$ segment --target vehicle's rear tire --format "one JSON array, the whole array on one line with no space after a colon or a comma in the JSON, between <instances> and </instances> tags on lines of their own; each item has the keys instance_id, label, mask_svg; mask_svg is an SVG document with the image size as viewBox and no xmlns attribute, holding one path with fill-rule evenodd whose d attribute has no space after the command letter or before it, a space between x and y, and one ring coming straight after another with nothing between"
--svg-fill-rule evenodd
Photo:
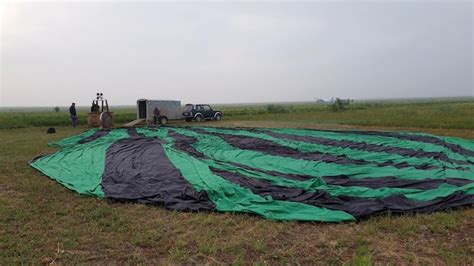
<instances>
[{"instance_id":1,"label":"vehicle's rear tire","mask_svg":"<svg viewBox=\"0 0 474 266\"><path fill-rule=\"evenodd\" d=\"M168 121L167 117L162 116L162 117L159 118L159 124L162 125L166 125Z\"/></svg>"},{"instance_id":2,"label":"vehicle's rear tire","mask_svg":"<svg viewBox=\"0 0 474 266\"><path fill-rule=\"evenodd\" d=\"M203 121L203 117L201 115L197 115L195 118L195 121L198 122L202 122Z\"/></svg>"},{"instance_id":3,"label":"vehicle's rear tire","mask_svg":"<svg viewBox=\"0 0 474 266\"><path fill-rule=\"evenodd\" d=\"M215 116L215 120L218 121L222 120L222 115L220 114L218 114Z\"/></svg>"}]
</instances>

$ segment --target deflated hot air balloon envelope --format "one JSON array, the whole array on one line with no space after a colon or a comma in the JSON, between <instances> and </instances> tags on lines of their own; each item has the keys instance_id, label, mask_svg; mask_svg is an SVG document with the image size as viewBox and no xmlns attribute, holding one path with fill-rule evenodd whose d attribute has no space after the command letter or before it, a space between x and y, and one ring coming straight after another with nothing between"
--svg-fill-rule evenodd
<instances>
[{"instance_id":1,"label":"deflated hot air balloon envelope","mask_svg":"<svg viewBox=\"0 0 474 266\"><path fill-rule=\"evenodd\" d=\"M79 193L118 200L160 205L170 209L188 211L210 210L224 212L240 212L251 213L275 220L290 220L335 222L355 220L372 215L386 212L397 213L430 212L474 204L474 141L426 134L405 132L351 131L275 128L161 127L157 128L116 129L105 131L95 129L49 144L60 149L55 153L35 158L30 162L31 166L68 188Z\"/></svg>"}]
</instances>

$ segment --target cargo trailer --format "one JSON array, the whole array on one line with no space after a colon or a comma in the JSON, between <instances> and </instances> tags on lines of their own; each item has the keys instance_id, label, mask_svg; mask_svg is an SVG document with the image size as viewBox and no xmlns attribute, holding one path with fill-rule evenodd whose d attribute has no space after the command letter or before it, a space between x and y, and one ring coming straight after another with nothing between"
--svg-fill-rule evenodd
<instances>
[{"instance_id":1,"label":"cargo trailer","mask_svg":"<svg viewBox=\"0 0 474 266\"><path fill-rule=\"evenodd\" d=\"M182 117L182 110L180 101L172 100L158 100L142 99L138 99L137 102L137 119L125 125L127 127L133 127L133 126L145 123L149 125L154 124L154 111L156 107L159 109L160 113L159 117L157 119L157 124L164 125L170 120L180 120Z\"/></svg>"}]
</instances>

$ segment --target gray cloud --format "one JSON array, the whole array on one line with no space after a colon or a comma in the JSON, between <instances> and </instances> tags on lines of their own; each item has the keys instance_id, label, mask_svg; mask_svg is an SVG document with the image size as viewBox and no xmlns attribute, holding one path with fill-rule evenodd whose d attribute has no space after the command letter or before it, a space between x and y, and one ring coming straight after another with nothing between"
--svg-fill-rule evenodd
<instances>
[{"instance_id":1,"label":"gray cloud","mask_svg":"<svg viewBox=\"0 0 474 266\"><path fill-rule=\"evenodd\" d=\"M178 99L184 102L251 102L312 100L313 97L340 97L363 98L473 96L473 5L471 1L449 2L404 1L398 2L346 2L255 3L241 2L228 4L207 2L199 3L127 2L10 3L3 6L1 32L1 105L65 105L72 101L86 106L97 91L103 91L114 104L133 104L137 98Z\"/></svg>"}]
</instances>

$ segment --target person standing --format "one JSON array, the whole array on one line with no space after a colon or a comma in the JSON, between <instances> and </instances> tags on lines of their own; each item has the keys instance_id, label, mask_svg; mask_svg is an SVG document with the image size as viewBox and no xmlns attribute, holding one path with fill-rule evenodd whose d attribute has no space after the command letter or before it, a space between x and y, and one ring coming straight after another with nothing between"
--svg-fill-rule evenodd
<instances>
[{"instance_id":1,"label":"person standing","mask_svg":"<svg viewBox=\"0 0 474 266\"><path fill-rule=\"evenodd\" d=\"M77 114L75 106L75 103L72 103L69 109L70 114L72 122L72 125L75 129L77 125Z\"/></svg>"},{"instance_id":2,"label":"person standing","mask_svg":"<svg viewBox=\"0 0 474 266\"><path fill-rule=\"evenodd\" d=\"M153 122L155 122L152 124L157 125L158 120L160 116L160 109L157 107L155 107L153 111L154 118Z\"/></svg>"}]
</instances>

